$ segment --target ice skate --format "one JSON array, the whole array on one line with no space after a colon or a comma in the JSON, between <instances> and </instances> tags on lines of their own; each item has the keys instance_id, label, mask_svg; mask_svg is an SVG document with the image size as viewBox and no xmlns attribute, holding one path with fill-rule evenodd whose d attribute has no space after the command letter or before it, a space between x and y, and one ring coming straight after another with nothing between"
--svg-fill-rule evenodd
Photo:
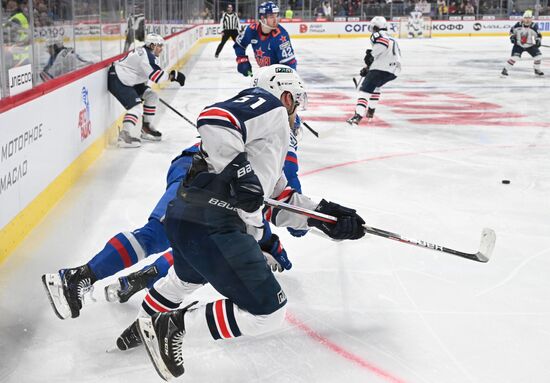
<instances>
[{"instance_id":1,"label":"ice skate","mask_svg":"<svg viewBox=\"0 0 550 383\"><path fill-rule=\"evenodd\" d=\"M145 140L154 141L160 141L162 137L162 133L157 130L153 127L152 127L150 123L146 122L143 122L141 132L141 138Z\"/></svg>"},{"instance_id":2,"label":"ice skate","mask_svg":"<svg viewBox=\"0 0 550 383\"><path fill-rule=\"evenodd\" d=\"M108 302L116 302L125 303L136 293L146 287L151 280L158 276L158 271L156 266L152 265L142 270L129 274L129 275L118 278L118 283L111 284L105 287L105 297Z\"/></svg>"},{"instance_id":3,"label":"ice skate","mask_svg":"<svg viewBox=\"0 0 550 383\"><path fill-rule=\"evenodd\" d=\"M503 68L501 72L501 76L505 77L509 76L509 74L506 68Z\"/></svg>"},{"instance_id":4,"label":"ice skate","mask_svg":"<svg viewBox=\"0 0 550 383\"><path fill-rule=\"evenodd\" d=\"M116 343L119 350L124 351L135 348L139 346L143 343L140 337L139 332L137 325L137 321L134 321L128 328L124 330L122 334L117 338Z\"/></svg>"},{"instance_id":5,"label":"ice skate","mask_svg":"<svg viewBox=\"0 0 550 383\"><path fill-rule=\"evenodd\" d=\"M141 146L141 140L138 138L132 137L129 133L129 132L125 130L120 130L117 142L117 146L121 148L136 148Z\"/></svg>"},{"instance_id":6,"label":"ice skate","mask_svg":"<svg viewBox=\"0 0 550 383\"><path fill-rule=\"evenodd\" d=\"M52 307L57 316L61 319L75 318L78 317L86 296L91 295L93 291L93 283L97 280L87 265L69 269L62 269L56 274L43 274L42 280Z\"/></svg>"},{"instance_id":7,"label":"ice skate","mask_svg":"<svg viewBox=\"0 0 550 383\"><path fill-rule=\"evenodd\" d=\"M541 70L537 69L534 69L534 72L536 76L544 76L544 74Z\"/></svg>"},{"instance_id":8,"label":"ice skate","mask_svg":"<svg viewBox=\"0 0 550 383\"><path fill-rule=\"evenodd\" d=\"M181 376L184 372L182 349L183 345L183 339L185 335L184 317L189 308L198 302L194 302L184 308L164 313L157 313L151 318L139 318L137 321L140 336L146 348L148 354L156 370L160 377L167 381L172 378Z\"/></svg>"},{"instance_id":9,"label":"ice skate","mask_svg":"<svg viewBox=\"0 0 550 383\"><path fill-rule=\"evenodd\" d=\"M349 118L346 122L352 126L353 127L357 127L359 123L362 119L362 118L359 114L355 113L353 117Z\"/></svg>"},{"instance_id":10,"label":"ice skate","mask_svg":"<svg viewBox=\"0 0 550 383\"><path fill-rule=\"evenodd\" d=\"M375 109L369 107L367 111L366 117L368 121L372 120L374 116L375 110Z\"/></svg>"}]
</instances>

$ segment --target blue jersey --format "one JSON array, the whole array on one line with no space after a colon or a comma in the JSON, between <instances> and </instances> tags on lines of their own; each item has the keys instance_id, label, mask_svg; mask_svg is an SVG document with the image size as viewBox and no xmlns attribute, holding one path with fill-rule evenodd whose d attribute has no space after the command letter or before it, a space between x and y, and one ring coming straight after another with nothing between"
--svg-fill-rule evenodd
<instances>
[{"instance_id":1,"label":"blue jersey","mask_svg":"<svg viewBox=\"0 0 550 383\"><path fill-rule=\"evenodd\" d=\"M249 25L242 34L240 34L234 45L234 49L237 56L246 56L246 48L251 43L254 53L257 64L261 67L277 64L284 64L296 70L297 63L288 32L281 26L273 30L268 35L262 34L260 23L255 23Z\"/></svg>"}]
</instances>

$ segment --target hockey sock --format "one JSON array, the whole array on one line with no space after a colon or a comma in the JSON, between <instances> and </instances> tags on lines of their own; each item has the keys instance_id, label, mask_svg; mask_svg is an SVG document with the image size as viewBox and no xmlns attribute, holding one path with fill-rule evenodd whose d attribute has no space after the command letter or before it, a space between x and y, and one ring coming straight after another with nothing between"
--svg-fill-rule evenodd
<instances>
[{"instance_id":1,"label":"hockey sock","mask_svg":"<svg viewBox=\"0 0 550 383\"><path fill-rule=\"evenodd\" d=\"M543 56L539 55L535 57L534 58L534 68L535 70L539 70L541 69L542 57Z\"/></svg>"},{"instance_id":2,"label":"hockey sock","mask_svg":"<svg viewBox=\"0 0 550 383\"><path fill-rule=\"evenodd\" d=\"M285 306L270 314L264 315L254 315L247 311L240 308L231 301L227 299L221 299L209 303L196 309L188 311L185 315L184 320L186 332L186 339L199 341L203 340L212 339L216 340L223 339L231 339L242 335L255 336L271 331L275 330L280 327L283 322L286 312Z\"/></svg>"},{"instance_id":3,"label":"hockey sock","mask_svg":"<svg viewBox=\"0 0 550 383\"><path fill-rule=\"evenodd\" d=\"M356 106L355 113L363 117L365 116L368 104L369 104L369 100L372 95L371 93L360 91Z\"/></svg>"},{"instance_id":4,"label":"hockey sock","mask_svg":"<svg viewBox=\"0 0 550 383\"><path fill-rule=\"evenodd\" d=\"M89 267L99 280L115 274L119 271L131 266L144 257L144 251L141 246L132 233L126 232L116 235L108 241L104 248L88 262Z\"/></svg>"},{"instance_id":5,"label":"hockey sock","mask_svg":"<svg viewBox=\"0 0 550 383\"><path fill-rule=\"evenodd\" d=\"M145 103L143 107L144 113L144 122L147 122L152 124L156 111L156 106L152 105L145 105Z\"/></svg>"},{"instance_id":6,"label":"hockey sock","mask_svg":"<svg viewBox=\"0 0 550 383\"><path fill-rule=\"evenodd\" d=\"M170 267L165 277L158 280L148 292L142 303L138 316L150 316L157 312L164 312L176 309L187 296L202 286L201 284L195 284L182 281L177 276L173 267Z\"/></svg>"},{"instance_id":7,"label":"hockey sock","mask_svg":"<svg viewBox=\"0 0 550 383\"><path fill-rule=\"evenodd\" d=\"M171 251L167 251L158 258L153 264L156 268L158 272L158 275L148 283L147 288L150 289L156 281L166 276L170 268L173 264L173 257ZM151 266L151 265L146 265L142 270Z\"/></svg>"},{"instance_id":8,"label":"hockey sock","mask_svg":"<svg viewBox=\"0 0 550 383\"><path fill-rule=\"evenodd\" d=\"M515 63L516 62L511 56L511 59L510 57L505 65L505 68L508 70L510 70Z\"/></svg>"},{"instance_id":9,"label":"hockey sock","mask_svg":"<svg viewBox=\"0 0 550 383\"><path fill-rule=\"evenodd\" d=\"M127 131L133 137L138 137L139 135L137 126L139 126L139 121L142 115L142 105L138 104L128 110L123 119L123 130Z\"/></svg>"},{"instance_id":10,"label":"hockey sock","mask_svg":"<svg viewBox=\"0 0 550 383\"><path fill-rule=\"evenodd\" d=\"M377 104L379 101L380 97L380 93L378 92L373 92L369 99L368 107L372 109L376 109Z\"/></svg>"}]
</instances>

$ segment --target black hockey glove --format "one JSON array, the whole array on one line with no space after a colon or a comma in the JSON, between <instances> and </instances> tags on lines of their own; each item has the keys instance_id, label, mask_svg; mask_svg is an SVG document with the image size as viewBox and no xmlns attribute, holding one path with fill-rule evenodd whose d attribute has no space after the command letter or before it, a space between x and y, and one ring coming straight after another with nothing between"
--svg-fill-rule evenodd
<instances>
[{"instance_id":1,"label":"black hockey glove","mask_svg":"<svg viewBox=\"0 0 550 383\"><path fill-rule=\"evenodd\" d=\"M364 61L367 66L369 66L373 63L374 59L374 58L372 54L372 50L370 49L368 49L364 58Z\"/></svg>"},{"instance_id":2,"label":"black hockey glove","mask_svg":"<svg viewBox=\"0 0 550 383\"><path fill-rule=\"evenodd\" d=\"M541 38L536 38L535 42L536 46L536 47L540 47L541 45Z\"/></svg>"},{"instance_id":3,"label":"black hockey glove","mask_svg":"<svg viewBox=\"0 0 550 383\"><path fill-rule=\"evenodd\" d=\"M265 257L268 264L271 268L273 272L277 271L282 272L285 270L289 270L292 268L292 264L288 257L286 250L283 247L278 236L275 234L271 234L268 239L263 241L259 242L260 247Z\"/></svg>"},{"instance_id":4,"label":"black hockey glove","mask_svg":"<svg viewBox=\"0 0 550 383\"><path fill-rule=\"evenodd\" d=\"M331 238L336 239L349 239L353 240L362 238L365 234L364 228L362 226L365 222L356 212L355 210L327 201L323 199L319 204L315 210L321 213L327 214L338 218L337 223L328 223L312 218L308 218L308 226L318 228Z\"/></svg>"},{"instance_id":5,"label":"black hockey glove","mask_svg":"<svg viewBox=\"0 0 550 383\"><path fill-rule=\"evenodd\" d=\"M511 43L515 45L517 43L517 39L515 35L511 35L510 38Z\"/></svg>"},{"instance_id":6,"label":"black hockey glove","mask_svg":"<svg viewBox=\"0 0 550 383\"><path fill-rule=\"evenodd\" d=\"M183 87L185 83L186 78L184 74L180 72L173 70L170 73L170 77L172 81L177 82Z\"/></svg>"},{"instance_id":7,"label":"black hockey glove","mask_svg":"<svg viewBox=\"0 0 550 383\"><path fill-rule=\"evenodd\" d=\"M231 176L230 185L230 196L234 202L234 206L250 213L256 211L262 206L264 199L264 192L261 184L259 180L247 159L247 153L242 152L229 163L222 173Z\"/></svg>"},{"instance_id":8,"label":"black hockey glove","mask_svg":"<svg viewBox=\"0 0 550 383\"><path fill-rule=\"evenodd\" d=\"M360 70L359 74L361 77L365 77L367 74L369 70L369 68L368 67L364 67Z\"/></svg>"},{"instance_id":9,"label":"black hockey glove","mask_svg":"<svg viewBox=\"0 0 550 383\"><path fill-rule=\"evenodd\" d=\"M238 65L237 64L237 69L239 73L240 73L246 77L254 75L253 74L251 65L249 61L248 56L238 56L236 60Z\"/></svg>"}]
</instances>

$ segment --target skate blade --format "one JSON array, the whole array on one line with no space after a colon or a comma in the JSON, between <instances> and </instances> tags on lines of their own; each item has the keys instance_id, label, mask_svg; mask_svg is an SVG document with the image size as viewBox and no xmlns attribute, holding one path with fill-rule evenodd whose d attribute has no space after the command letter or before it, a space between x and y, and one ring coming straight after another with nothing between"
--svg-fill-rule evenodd
<instances>
[{"instance_id":1,"label":"skate blade","mask_svg":"<svg viewBox=\"0 0 550 383\"><path fill-rule=\"evenodd\" d=\"M161 141L162 137L157 137L144 133L141 134L141 139L144 140L156 142Z\"/></svg>"},{"instance_id":2,"label":"skate blade","mask_svg":"<svg viewBox=\"0 0 550 383\"><path fill-rule=\"evenodd\" d=\"M158 374L163 380L168 381L173 377L172 375L164 363L161 356L156 334L154 330L151 318L138 318L137 326L142 340L150 359L154 366Z\"/></svg>"},{"instance_id":3,"label":"skate blade","mask_svg":"<svg viewBox=\"0 0 550 383\"><path fill-rule=\"evenodd\" d=\"M112 303L120 302L119 296L118 295L118 291L120 287L120 283L116 283L105 286L104 290L105 296L106 301Z\"/></svg>"},{"instance_id":4,"label":"skate blade","mask_svg":"<svg viewBox=\"0 0 550 383\"><path fill-rule=\"evenodd\" d=\"M51 305L55 313L59 318L63 320L71 318L71 311L67 301L63 293L63 291L61 279L58 273L54 274L44 274L41 279Z\"/></svg>"}]
</instances>

